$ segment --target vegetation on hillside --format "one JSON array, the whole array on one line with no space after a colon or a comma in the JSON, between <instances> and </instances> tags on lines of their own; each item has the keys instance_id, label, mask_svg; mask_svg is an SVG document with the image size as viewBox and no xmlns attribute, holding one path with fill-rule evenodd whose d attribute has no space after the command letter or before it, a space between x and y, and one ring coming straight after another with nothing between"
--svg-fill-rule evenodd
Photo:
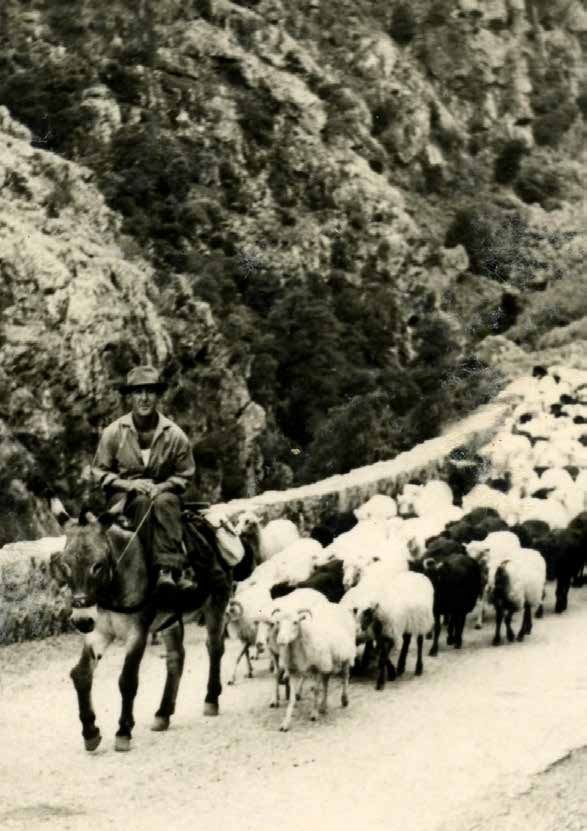
<instances>
[{"instance_id":1,"label":"vegetation on hillside","mask_svg":"<svg viewBox=\"0 0 587 831\"><path fill-rule=\"evenodd\" d=\"M533 150L518 138L496 138L494 147L484 147L482 113L474 111L482 90L465 43L458 40L450 2L323 3L309 16L295 3L277 13L277 23L292 40L286 67L326 109L327 121L321 135L325 154L351 135L372 170L403 191L412 214L425 225L432 251L423 266L404 259L410 282L388 264L394 253L387 238L372 246L372 228L392 223L385 214L370 215L359 199L342 206L334 193L342 179L304 155L294 139L300 118L261 81L254 85L237 59L215 56L199 61L197 79L161 68L158 51L194 21L225 28L228 37L253 54L274 31L257 13L263 3L238 2L239 12L222 19L220 5L207 0L158 2L117 0L101 8L85 0L37 0L28 4L7 0L0 15L0 102L33 131L35 145L91 166L109 205L123 217L123 230L156 266L159 290L169 289L178 273L187 275L195 296L209 302L237 364L247 372L251 395L268 411L263 488L307 481L391 456L438 432L439 428L490 398L500 381L497 375L471 358L477 336L504 331L516 322L519 310L504 315L502 298L486 309L483 327L464 321L460 333L440 306L438 287L428 284L428 274L440 268L434 248L463 245L473 273L519 292L540 290L565 276L564 236L535 226L526 205L551 211L576 198L579 187L561 153L573 156L572 131L585 115L585 94L574 96L567 82L575 57L554 41L543 65L533 59ZM422 69L444 100L470 108L468 145L433 106L430 138L444 153L444 170L419 159L406 164L397 145L402 113L398 95L380 99L351 61L348 35L360 18L391 38L392 45ZM300 241L304 216L328 229L325 245L330 246L326 268L301 267L302 255L288 269L283 251L289 240ZM548 327L575 319L566 298L553 317L541 310L530 337L526 314L517 329L519 343L539 338ZM211 102L217 93L233 107L238 136L230 146L216 128ZM266 249L246 242L252 216L268 227ZM101 139L99 109L91 101L101 101L120 115ZM306 57L294 44L310 44L328 65L329 81ZM234 465L231 442L208 441L229 471ZM439 44L454 57L456 72L446 73L432 47ZM240 482L234 479L224 490L237 496ZM534 24L544 26L541 9Z\"/></svg>"}]
</instances>

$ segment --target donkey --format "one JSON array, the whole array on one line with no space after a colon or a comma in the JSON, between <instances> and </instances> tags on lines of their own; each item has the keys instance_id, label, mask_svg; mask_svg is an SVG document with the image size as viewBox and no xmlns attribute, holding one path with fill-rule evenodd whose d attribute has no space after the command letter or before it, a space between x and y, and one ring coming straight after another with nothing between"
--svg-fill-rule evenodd
<instances>
[{"instance_id":1,"label":"donkey","mask_svg":"<svg viewBox=\"0 0 587 831\"><path fill-rule=\"evenodd\" d=\"M230 573L226 577L226 592L218 579L209 594L190 607L174 613L159 613L153 599L153 586L144 550L136 534L120 527L112 513L106 513L97 518L89 512L83 510L78 520L71 519L59 499L51 501L52 510L65 531L66 541L63 551L53 554L50 559L50 572L57 583L70 589L72 594L72 623L85 637L80 659L70 673L77 695L85 749L92 752L99 746L102 737L96 721L91 694L94 671L109 645L117 638L125 642L126 654L119 682L122 705L115 745L117 751L130 751L132 730L134 726L133 707L138 685L138 675L150 629L160 629L166 651L166 679L162 698L151 727L154 731L167 731L174 711L185 658L182 612L189 612L201 607L207 629L207 648L209 656L209 674L203 715L216 716L219 712L218 700L222 690L220 673L224 644L224 615L230 592Z\"/></svg>"}]
</instances>

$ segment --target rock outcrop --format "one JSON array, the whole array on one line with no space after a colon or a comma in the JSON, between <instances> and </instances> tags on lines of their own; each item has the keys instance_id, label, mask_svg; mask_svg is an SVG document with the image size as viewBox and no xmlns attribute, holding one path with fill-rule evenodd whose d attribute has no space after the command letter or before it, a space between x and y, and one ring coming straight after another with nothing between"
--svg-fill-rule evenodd
<instances>
[{"instance_id":1,"label":"rock outcrop","mask_svg":"<svg viewBox=\"0 0 587 831\"><path fill-rule=\"evenodd\" d=\"M264 411L250 399L244 376L231 362L231 351L218 330L208 305L195 298L187 281L178 278L173 291L157 292L153 267L133 252L131 242L120 233L120 218L109 210L93 184L91 171L30 146L30 135L2 110L0 116L0 304L2 316L0 334L0 469L3 515L0 519L0 541L7 542L54 528L38 496L45 482L57 490L74 509L89 492L82 471L91 461L100 429L122 411L116 385L136 362L150 362L160 367L170 383L175 416L196 446L211 436L225 434L231 439L244 483L238 493L254 493L258 453L255 442L264 425ZM203 463L198 484L204 496L217 499L222 482L222 471Z\"/></svg>"}]
</instances>

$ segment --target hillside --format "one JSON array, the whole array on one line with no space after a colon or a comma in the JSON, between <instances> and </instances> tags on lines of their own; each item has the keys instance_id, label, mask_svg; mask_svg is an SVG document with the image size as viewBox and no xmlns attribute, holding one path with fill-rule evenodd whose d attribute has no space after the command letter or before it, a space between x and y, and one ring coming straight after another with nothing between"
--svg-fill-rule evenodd
<instances>
[{"instance_id":1,"label":"hillside","mask_svg":"<svg viewBox=\"0 0 587 831\"><path fill-rule=\"evenodd\" d=\"M120 407L112 385L141 357L159 362L171 382L169 408L191 435L199 462L198 493L224 499L339 473L407 449L492 397L532 350L555 357L570 348L579 361L585 345L585 117L587 94L582 72L587 16L579 0L418 0L392 3L302 0L89 2L85 0L5 0L0 11L0 101L11 114L2 116L2 172L0 239L3 379L0 417L19 475L6 463L7 487L19 505L49 470L74 502L100 428Z\"/></svg>"}]
</instances>

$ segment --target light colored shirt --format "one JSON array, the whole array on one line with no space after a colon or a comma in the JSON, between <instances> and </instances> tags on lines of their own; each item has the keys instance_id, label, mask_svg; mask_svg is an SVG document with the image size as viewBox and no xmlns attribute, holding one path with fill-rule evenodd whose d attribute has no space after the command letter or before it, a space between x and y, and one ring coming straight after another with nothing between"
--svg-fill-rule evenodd
<instances>
[{"instance_id":1,"label":"light colored shirt","mask_svg":"<svg viewBox=\"0 0 587 831\"><path fill-rule=\"evenodd\" d=\"M171 420L159 413L159 418L149 453L148 459L145 463L139 444L138 434L132 418L132 413L128 413L107 426L102 433L92 468L92 476L101 488L107 490L117 478L126 479L148 478L157 483L168 482L172 484L175 492L180 493L184 491L195 472L195 465L191 446L187 437L181 428Z\"/></svg>"}]
</instances>

